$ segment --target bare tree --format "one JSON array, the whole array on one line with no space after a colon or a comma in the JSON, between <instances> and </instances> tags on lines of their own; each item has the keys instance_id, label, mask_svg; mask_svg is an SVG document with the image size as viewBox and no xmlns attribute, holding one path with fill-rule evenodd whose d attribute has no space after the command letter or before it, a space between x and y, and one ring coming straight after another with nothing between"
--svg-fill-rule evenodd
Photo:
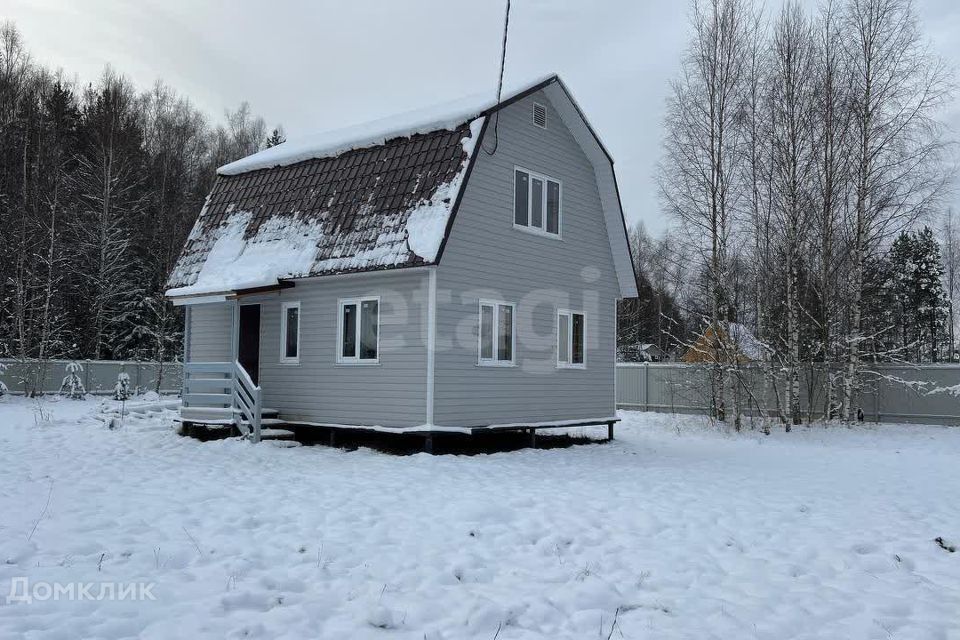
<instances>
[{"instance_id":1,"label":"bare tree","mask_svg":"<svg viewBox=\"0 0 960 640\"><path fill-rule=\"evenodd\" d=\"M949 338L948 361L953 362L960 347L957 343L956 329L957 319L955 314L956 300L960 298L960 231L954 211L951 207L945 215L942 227L942 237L945 287L949 302L948 314L949 318L948 333Z\"/></svg>"},{"instance_id":2,"label":"bare tree","mask_svg":"<svg viewBox=\"0 0 960 640\"><path fill-rule=\"evenodd\" d=\"M83 116L87 131L86 152L80 155L73 178L82 209L74 224L78 249L83 253L79 262L84 291L89 301L89 319L86 340L90 352L97 358L114 357L117 341L128 329L125 313L142 298L144 284L134 275L135 255L131 250L132 220L141 214L144 204L142 189L144 178L138 108L133 88L126 80L107 69L98 86L87 89Z\"/></svg>"},{"instance_id":3,"label":"bare tree","mask_svg":"<svg viewBox=\"0 0 960 640\"><path fill-rule=\"evenodd\" d=\"M810 187L814 170L813 135L813 85L811 81L814 62L812 28L796 0L790 0L784 5L773 30L771 68L769 81L771 113L773 207L784 263L786 327L785 370L788 378L785 393L789 416L787 426L801 423L800 404L800 303L798 269L803 256L810 211Z\"/></svg>"},{"instance_id":4,"label":"bare tree","mask_svg":"<svg viewBox=\"0 0 960 640\"><path fill-rule=\"evenodd\" d=\"M943 145L935 113L950 92L944 65L931 55L921 37L912 3L908 0L848 0L844 18L844 50L850 70L851 98L853 211L847 224L850 244L850 314L843 388L843 418L849 420L853 414L854 395L860 386L860 361L865 261L879 246L881 242L926 211L941 193L946 179L939 162Z\"/></svg>"},{"instance_id":5,"label":"bare tree","mask_svg":"<svg viewBox=\"0 0 960 640\"><path fill-rule=\"evenodd\" d=\"M814 87L814 115L813 119L815 171L813 202L813 256L818 268L814 282L818 304L813 320L819 333L819 356L823 364L823 415L826 420L835 416L836 406L832 365L835 355L833 342L839 306L838 277L842 262L838 249L838 227L848 195L849 123L849 77L841 47L842 32L837 8L832 0L828 0L821 8L815 27L815 40L813 77Z\"/></svg>"},{"instance_id":6,"label":"bare tree","mask_svg":"<svg viewBox=\"0 0 960 640\"><path fill-rule=\"evenodd\" d=\"M660 172L661 194L667 206L689 233L699 234L697 245L706 273L706 297L709 307L709 323L716 353L722 351L721 343L730 319L728 281L730 242L740 192L735 188L742 156L743 133L740 124L744 86L748 71L750 44L755 36L757 20L751 0L694 0L692 7L693 36L681 63L681 78L673 83L666 121L665 153ZM724 364L717 359L713 365L711 403L712 415L723 418L725 374Z\"/></svg>"}]
</instances>

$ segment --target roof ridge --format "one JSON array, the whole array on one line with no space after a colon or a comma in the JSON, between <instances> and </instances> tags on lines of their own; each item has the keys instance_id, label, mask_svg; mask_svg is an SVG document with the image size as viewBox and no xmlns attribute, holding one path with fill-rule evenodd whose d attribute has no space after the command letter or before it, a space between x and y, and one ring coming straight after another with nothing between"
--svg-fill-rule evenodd
<instances>
[{"instance_id":1,"label":"roof ridge","mask_svg":"<svg viewBox=\"0 0 960 640\"><path fill-rule=\"evenodd\" d=\"M222 166L216 170L219 175L236 175L258 170L291 165L307 160L336 157L348 151L379 146L393 139L434 132L443 129L452 131L465 123L490 114L560 78L555 72L511 88L498 102L494 94L480 93L379 119L293 139Z\"/></svg>"}]
</instances>

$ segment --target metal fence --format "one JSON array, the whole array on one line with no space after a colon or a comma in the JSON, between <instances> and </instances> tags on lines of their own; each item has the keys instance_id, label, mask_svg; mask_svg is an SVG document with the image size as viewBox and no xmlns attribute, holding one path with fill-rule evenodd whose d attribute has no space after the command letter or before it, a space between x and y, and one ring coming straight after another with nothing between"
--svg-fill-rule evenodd
<instances>
[{"instance_id":1,"label":"metal fence","mask_svg":"<svg viewBox=\"0 0 960 640\"><path fill-rule=\"evenodd\" d=\"M960 364L940 365L878 365L863 373L864 385L857 398L866 420L878 422L901 422L960 425L960 396L933 390L960 385ZM618 408L662 412L689 413L705 413L709 410L711 395L711 380L709 366L674 363L618 363L616 374L616 395ZM745 414L754 416L775 411L778 396L784 398L782 384L775 389L762 375L758 368L747 366L742 369L741 405ZM823 384L827 372L823 366L809 365L804 367L801 377L801 409L805 417L822 417L824 407ZM732 385L725 393L728 414L732 409Z\"/></svg>"},{"instance_id":2,"label":"metal fence","mask_svg":"<svg viewBox=\"0 0 960 640\"><path fill-rule=\"evenodd\" d=\"M131 388L143 391L156 391L159 378L159 393L180 393L183 375L182 364L177 362L96 361L78 360L83 369L79 375L87 392L95 394L111 394L117 382L118 374L122 371L129 375ZM66 373L65 368L72 360L19 361L10 359L0 359L0 364L6 365L6 370L0 374L0 378L12 393L36 392L55 393L59 391Z\"/></svg>"}]
</instances>

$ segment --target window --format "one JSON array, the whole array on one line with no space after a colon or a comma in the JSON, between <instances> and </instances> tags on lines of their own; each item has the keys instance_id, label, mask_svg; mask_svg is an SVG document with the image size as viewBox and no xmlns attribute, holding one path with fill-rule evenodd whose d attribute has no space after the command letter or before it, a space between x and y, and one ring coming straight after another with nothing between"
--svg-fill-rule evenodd
<instances>
[{"instance_id":1,"label":"window","mask_svg":"<svg viewBox=\"0 0 960 640\"><path fill-rule=\"evenodd\" d=\"M557 180L530 172L524 169L515 168L515 197L514 224L527 230L553 236L560 236L561 212L561 183Z\"/></svg>"},{"instance_id":2,"label":"window","mask_svg":"<svg viewBox=\"0 0 960 640\"><path fill-rule=\"evenodd\" d=\"M339 304L337 361L341 363L354 364L378 364L379 340L379 297L341 300Z\"/></svg>"},{"instance_id":3,"label":"window","mask_svg":"<svg viewBox=\"0 0 960 640\"><path fill-rule=\"evenodd\" d=\"M480 301L479 322L479 364L490 366L509 366L514 364L515 342L515 322L514 305L509 303L486 301Z\"/></svg>"},{"instance_id":4,"label":"window","mask_svg":"<svg viewBox=\"0 0 960 640\"><path fill-rule=\"evenodd\" d=\"M300 301L296 302L286 302L281 305L281 331L280 362L288 364L298 364L300 354L299 350L300 340Z\"/></svg>"},{"instance_id":5,"label":"window","mask_svg":"<svg viewBox=\"0 0 960 640\"><path fill-rule=\"evenodd\" d=\"M560 310L558 314L558 353L557 362L559 367L570 367L581 368L585 366L585 317L583 313Z\"/></svg>"}]
</instances>

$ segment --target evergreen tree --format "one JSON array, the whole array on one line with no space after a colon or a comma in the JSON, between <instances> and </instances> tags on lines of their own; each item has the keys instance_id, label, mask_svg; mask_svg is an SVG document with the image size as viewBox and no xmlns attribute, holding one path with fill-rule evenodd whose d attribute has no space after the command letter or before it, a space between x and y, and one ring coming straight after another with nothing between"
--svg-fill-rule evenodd
<instances>
[{"instance_id":1,"label":"evergreen tree","mask_svg":"<svg viewBox=\"0 0 960 640\"><path fill-rule=\"evenodd\" d=\"M889 257L885 255L867 257L864 262L865 271L864 290L864 311L862 329L863 340L862 349L865 360L876 362L888 361L897 359L902 350L897 332L899 314L895 270Z\"/></svg>"},{"instance_id":2,"label":"evergreen tree","mask_svg":"<svg viewBox=\"0 0 960 640\"><path fill-rule=\"evenodd\" d=\"M929 227L925 227L921 232L903 232L893 244L890 255L893 273L892 277L896 310L894 321L899 330L901 347L906 357L914 362L939 361L947 330L949 301L943 286L944 268L938 243Z\"/></svg>"},{"instance_id":3,"label":"evergreen tree","mask_svg":"<svg viewBox=\"0 0 960 640\"><path fill-rule=\"evenodd\" d=\"M281 144L286 141L286 138L282 126L278 126L273 129L270 135L266 140L265 147L268 148Z\"/></svg>"},{"instance_id":4,"label":"evergreen tree","mask_svg":"<svg viewBox=\"0 0 960 640\"><path fill-rule=\"evenodd\" d=\"M215 177L216 167L262 149L267 137L263 119L254 115L247 104L225 114L224 125L214 127L190 102L159 82L144 93L108 69L99 82L82 90L31 61L20 33L11 22L0 24L0 239L0 356L13 356L25 362L53 358L170 358L179 353L184 315L163 298L164 285ZM44 374L40 363L24 386L29 391ZM278 126L273 141L284 134Z\"/></svg>"},{"instance_id":5,"label":"evergreen tree","mask_svg":"<svg viewBox=\"0 0 960 640\"><path fill-rule=\"evenodd\" d=\"M82 293L89 303L89 316L83 324L84 351L97 359L121 357L117 345L130 329L130 314L137 299L144 294L141 273L131 246L131 236L143 207L144 165L142 151L142 136L133 90L127 81L107 70L98 86L88 88L82 125L87 144L80 157L75 177L82 208L75 229L81 255L79 259Z\"/></svg>"},{"instance_id":6,"label":"evergreen tree","mask_svg":"<svg viewBox=\"0 0 960 640\"><path fill-rule=\"evenodd\" d=\"M916 255L913 286L916 298L916 322L922 348L917 351L917 362L928 358L933 362L939 361L941 349L948 333L947 325L949 301L943 285L945 271L939 245L928 226L915 236Z\"/></svg>"}]
</instances>

